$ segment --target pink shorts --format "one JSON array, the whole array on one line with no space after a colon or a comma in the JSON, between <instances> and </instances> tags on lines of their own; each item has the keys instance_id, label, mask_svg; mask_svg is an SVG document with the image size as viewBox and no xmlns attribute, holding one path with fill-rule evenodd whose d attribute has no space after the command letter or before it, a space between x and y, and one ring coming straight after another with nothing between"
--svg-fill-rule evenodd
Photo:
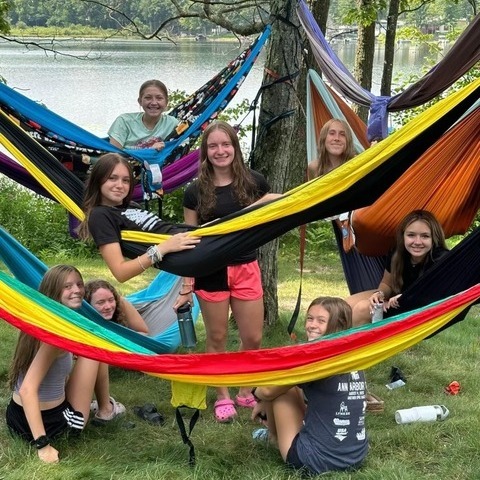
<instances>
[{"instance_id":1,"label":"pink shorts","mask_svg":"<svg viewBox=\"0 0 480 480\"><path fill-rule=\"evenodd\" d=\"M211 302L221 302L231 297L241 300L257 300L263 297L263 290L260 270L257 260L244 264L229 266L227 268L227 273L228 291L222 291L212 292L204 290L195 290L195 294L203 300Z\"/></svg>"}]
</instances>

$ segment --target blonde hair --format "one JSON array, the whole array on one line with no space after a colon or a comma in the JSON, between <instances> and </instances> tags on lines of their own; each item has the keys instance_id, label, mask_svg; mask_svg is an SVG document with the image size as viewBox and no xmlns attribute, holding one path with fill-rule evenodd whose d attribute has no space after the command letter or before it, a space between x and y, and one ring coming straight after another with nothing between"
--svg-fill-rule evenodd
<instances>
[{"instance_id":1,"label":"blonde hair","mask_svg":"<svg viewBox=\"0 0 480 480\"><path fill-rule=\"evenodd\" d=\"M329 155L326 149L326 139L329 131L333 123L340 123L343 127L345 131L345 136L346 144L341 163L344 163L355 156L352 131L347 122L341 119L334 118L325 123L320 131L317 145L318 167L317 176L322 176L329 172L331 165L330 167Z\"/></svg>"},{"instance_id":2,"label":"blonde hair","mask_svg":"<svg viewBox=\"0 0 480 480\"><path fill-rule=\"evenodd\" d=\"M34 337L23 332L20 332L9 372L8 381L8 385L12 391L15 387L20 375L26 373L39 349L41 341ZM45 274L38 288L39 292L52 299L60 302L62 294L67 278L72 272L77 273L81 279L82 275L76 267L69 265L57 265L49 269Z\"/></svg>"}]
</instances>

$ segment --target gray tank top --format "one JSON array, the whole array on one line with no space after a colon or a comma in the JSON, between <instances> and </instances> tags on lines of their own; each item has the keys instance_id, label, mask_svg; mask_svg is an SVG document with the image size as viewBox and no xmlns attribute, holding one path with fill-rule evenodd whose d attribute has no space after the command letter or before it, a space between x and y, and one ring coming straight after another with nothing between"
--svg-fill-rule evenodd
<instances>
[{"instance_id":1,"label":"gray tank top","mask_svg":"<svg viewBox=\"0 0 480 480\"><path fill-rule=\"evenodd\" d=\"M65 385L73 366L73 354L66 352L55 359L39 387L39 401L44 402L53 401L62 398L65 394ZM20 374L15 389L15 393L18 393L23 382L24 374Z\"/></svg>"}]
</instances>

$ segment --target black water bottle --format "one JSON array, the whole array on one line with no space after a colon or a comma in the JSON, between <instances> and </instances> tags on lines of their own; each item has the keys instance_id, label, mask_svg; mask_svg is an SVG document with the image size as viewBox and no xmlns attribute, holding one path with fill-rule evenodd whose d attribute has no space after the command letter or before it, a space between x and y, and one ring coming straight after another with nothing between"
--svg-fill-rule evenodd
<instances>
[{"instance_id":1,"label":"black water bottle","mask_svg":"<svg viewBox=\"0 0 480 480\"><path fill-rule=\"evenodd\" d=\"M177 310L177 316L182 345L186 348L196 348L196 336L194 324L192 316L191 306L188 302L181 306Z\"/></svg>"}]
</instances>

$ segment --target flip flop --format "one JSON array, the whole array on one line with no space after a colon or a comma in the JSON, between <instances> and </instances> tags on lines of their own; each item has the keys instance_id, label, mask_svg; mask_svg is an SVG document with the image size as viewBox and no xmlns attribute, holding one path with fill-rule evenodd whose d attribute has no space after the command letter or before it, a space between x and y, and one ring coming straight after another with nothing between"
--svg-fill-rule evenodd
<instances>
[{"instance_id":1,"label":"flip flop","mask_svg":"<svg viewBox=\"0 0 480 480\"><path fill-rule=\"evenodd\" d=\"M164 426L165 422L165 417L160 413L159 413L155 405L148 403L142 406L135 406L133 409L134 413L140 418L154 425Z\"/></svg>"},{"instance_id":2,"label":"flip flop","mask_svg":"<svg viewBox=\"0 0 480 480\"><path fill-rule=\"evenodd\" d=\"M237 414L234 401L230 399L222 399L216 401L214 405L214 411L215 419L220 423L228 423L232 421Z\"/></svg>"}]
</instances>

